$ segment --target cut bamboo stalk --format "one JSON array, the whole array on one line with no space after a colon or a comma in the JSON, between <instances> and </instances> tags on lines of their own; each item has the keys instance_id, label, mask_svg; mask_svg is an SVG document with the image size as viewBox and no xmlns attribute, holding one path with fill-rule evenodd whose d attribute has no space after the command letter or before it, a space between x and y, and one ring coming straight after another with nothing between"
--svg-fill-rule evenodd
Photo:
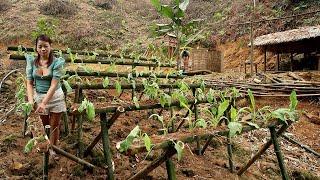
<instances>
[{"instance_id":1,"label":"cut bamboo stalk","mask_svg":"<svg viewBox=\"0 0 320 180\"><path fill-rule=\"evenodd\" d=\"M276 154L278 161L278 165L279 163L280 170L282 177L283 180L289 180L288 174L287 174L283 158L281 151L280 146L277 139L277 134L275 128L275 126L270 126L269 129L270 130L272 143L274 147L274 150Z\"/></svg>"},{"instance_id":2,"label":"cut bamboo stalk","mask_svg":"<svg viewBox=\"0 0 320 180\"><path fill-rule=\"evenodd\" d=\"M111 152L109 136L108 132L109 130L107 127L107 117L106 113L101 113L100 114L101 131L102 133L102 141L103 147L104 157L107 163L108 169L108 180L112 180L115 179L114 176L114 168L112 160L112 156Z\"/></svg>"},{"instance_id":3,"label":"cut bamboo stalk","mask_svg":"<svg viewBox=\"0 0 320 180\"><path fill-rule=\"evenodd\" d=\"M44 153L43 160L43 178L44 180L48 180L48 172L49 156L49 151L47 151ZM45 128L46 136L50 136L50 125L46 125Z\"/></svg>"},{"instance_id":4,"label":"cut bamboo stalk","mask_svg":"<svg viewBox=\"0 0 320 180\"><path fill-rule=\"evenodd\" d=\"M176 180L177 178L176 179L175 167L173 161L169 158L166 162L166 167L168 178L168 180Z\"/></svg>"},{"instance_id":5,"label":"cut bamboo stalk","mask_svg":"<svg viewBox=\"0 0 320 180\"><path fill-rule=\"evenodd\" d=\"M54 145L51 145L52 149L57 153L73 161L82 165L84 165L89 168L92 169L96 168L95 167L94 165L90 163L85 161L85 160L79 158L61 149Z\"/></svg>"}]
</instances>

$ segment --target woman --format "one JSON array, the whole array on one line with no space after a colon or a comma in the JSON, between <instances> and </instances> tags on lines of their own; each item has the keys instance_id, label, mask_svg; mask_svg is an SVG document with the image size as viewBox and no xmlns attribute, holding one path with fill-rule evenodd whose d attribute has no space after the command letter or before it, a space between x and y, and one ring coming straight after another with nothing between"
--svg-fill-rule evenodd
<instances>
[{"instance_id":1,"label":"woman","mask_svg":"<svg viewBox=\"0 0 320 180\"><path fill-rule=\"evenodd\" d=\"M39 113L41 119L44 126L46 125L50 125L50 141L52 145L57 145L59 137L59 131L60 121L62 113L66 111L66 106L63 93L60 82L60 78L63 72L63 66L65 61L62 57L58 58L54 57L51 47L52 43L51 39L45 35L40 35L36 40L36 51L38 55L34 58L31 54L26 54L26 58L27 64L26 68L27 82L27 90L28 102L33 105L35 99L36 105L36 109L35 113ZM51 149L50 152L54 156L56 155Z\"/></svg>"}]
</instances>

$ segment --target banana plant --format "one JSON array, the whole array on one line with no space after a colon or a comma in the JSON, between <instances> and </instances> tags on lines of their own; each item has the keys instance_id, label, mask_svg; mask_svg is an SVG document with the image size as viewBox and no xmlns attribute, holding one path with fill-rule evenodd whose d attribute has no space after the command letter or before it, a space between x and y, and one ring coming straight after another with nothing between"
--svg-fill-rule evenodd
<instances>
[{"instance_id":1,"label":"banana plant","mask_svg":"<svg viewBox=\"0 0 320 180\"><path fill-rule=\"evenodd\" d=\"M184 47L193 42L203 37L201 35L203 30L198 31L197 26L204 20L200 19L192 20L187 23L184 23L183 20L187 8L189 4L189 0L172 0L171 5L161 4L160 0L150 0L153 6L161 16L165 17L170 19L170 23L162 24L156 24L151 27L151 31L154 35L159 36L166 34L173 34L178 40L177 44L177 48L174 54L178 55L181 46Z\"/></svg>"},{"instance_id":2,"label":"banana plant","mask_svg":"<svg viewBox=\"0 0 320 180\"><path fill-rule=\"evenodd\" d=\"M225 101L221 101L217 109L215 106L212 106L210 110L208 109L204 109L204 112L211 116L210 122L211 126L216 127L222 119L227 119L224 115L225 112L228 108L230 103L229 100L223 100Z\"/></svg>"},{"instance_id":3,"label":"banana plant","mask_svg":"<svg viewBox=\"0 0 320 180\"><path fill-rule=\"evenodd\" d=\"M297 98L296 93L295 91L292 91L290 97L290 103L289 108L281 108L277 109L271 113L272 117L278 119L283 122L287 124L287 121L296 121L298 118L298 111L296 109L298 102Z\"/></svg>"},{"instance_id":4,"label":"banana plant","mask_svg":"<svg viewBox=\"0 0 320 180\"><path fill-rule=\"evenodd\" d=\"M87 118L89 121L93 121L93 120L95 116L95 109L93 103L88 100L85 97L81 104L78 108L78 110L80 113L84 111L85 109L86 111Z\"/></svg>"},{"instance_id":5,"label":"banana plant","mask_svg":"<svg viewBox=\"0 0 320 180\"><path fill-rule=\"evenodd\" d=\"M265 106L260 109L257 109L253 93L252 92L249 88L248 90L248 94L250 101L250 107L244 107L239 110L239 114L245 113L243 114L249 114L250 116L251 121L254 123L256 121L257 117L266 121L270 118L269 114L271 113L270 106Z\"/></svg>"},{"instance_id":6,"label":"banana plant","mask_svg":"<svg viewBox=\"0 0 320 180\"><path fill-rule=\"evenodd\" d=\"M230 114L230 120L228 120L229 137L233 137L238 133L240 134L242 130L242 125L239 121L238 116L239 118L237 110L232 106L231 105Z\"/></svg>"},{"instance_id":7,"label":"banana plant","mask_svg":"<svg viewBox=\"0 0 320 180\"><path fill-rule=\"evenodd\" d=\"M146 148L148 152L150 152L152 148L152 143L150 138L147 133L142 133L138 125L129 133L129 135L123 141L119 142L116 144L116 148L121 152L125 152L130 148L133 143L135 139L139 139L143 141Z\"/></svg>"}]
</instances>

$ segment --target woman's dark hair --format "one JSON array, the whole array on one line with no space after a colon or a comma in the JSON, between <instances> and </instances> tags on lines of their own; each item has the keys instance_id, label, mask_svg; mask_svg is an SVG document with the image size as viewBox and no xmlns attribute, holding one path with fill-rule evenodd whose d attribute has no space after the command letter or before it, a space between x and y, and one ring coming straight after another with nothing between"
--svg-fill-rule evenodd
<instances>
[{"instance_id":1,"label":"woman's dark hair","mask_svg":"<svg viewBox=\"0 0 320 180\"><path fill-rule=\"evenodd\" d=\"M39 40L46 42L47 42L51 45L52 44L52 40L46 35L42 34L43 35L39 35L36 39L36 47L35 47L37 50L38 41L41 41ZM54 52L50 51L49 56L48 66L50 66L53 61L53 53ZM35 61L35 65L38 66L40 65L40 56L38 52L36 53L38 53L37 57Z\"/></svg>"},{"instance_id":2,"label":"woman's dark hair","mask_svg":"<svg viewBox=\"0 0 320 180\"><path fill-rule=\"evenodd\" d=\"M183 50L182 54L180 55L183 57L188 57L189 56L189 52L187 50Z\"/></svg>"}]
</instances>

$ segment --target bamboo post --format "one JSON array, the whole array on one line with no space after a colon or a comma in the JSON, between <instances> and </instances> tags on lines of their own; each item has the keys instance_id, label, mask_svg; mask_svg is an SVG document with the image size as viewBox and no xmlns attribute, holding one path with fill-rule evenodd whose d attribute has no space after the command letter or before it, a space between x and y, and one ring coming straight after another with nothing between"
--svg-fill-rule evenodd
<instances>
[{"instance_id":1,"label":"bamboo post","mask_svg":"<svg viewBox=\"0 0 320 180\"><path fill-rule=\"evenodd\" d=\"M26 135L27 127L27 123L28 115L24 115L24 119L23 128L23 137L27 136Z\"/></svg>"},{"instance_id":2,"label":"bamboo post","mask_svg":"<svg viewBox=\"0 0 320 180\"><path fill-rule=\"evenodd\" d=\"M230 134L228 134L227 139L227 150L228 154L229 166L230 172L233 173L235 169L234 166L233 162L233 158L232 147Z\"/></svg>"},{"instance_id":3,"label":"bamboo post","mask_svg":"<svg viewBox=\"0 0 320 180\"><path fill-rule=\"evenodd\" d=\"M207 140L201 151L201 154L202 156L209 145L212 140L214 136L212 134Z\"/></svg>"},{"instance_id":4,"label":"bamboo post","mask_svg":"<svg viewBox=\"0 0 320 180\"><path fill-rule=\"evenodd\" d=\"M64 136L66 137L69 133L68 119L68 115L67 112L63 112L63 116L64 130Z\"/></svg>"},{"instance_id":5,"label":"bamboo post","mask_svg":"<svg viewBox=\"0 0 320 180\"><path fill-rule=\"evenodd\" d=\"M116 112L115 112L111 118L107 123L107 129L109 129L120 115L125 111L123 107L119 106L121 107L118 107ZM91 151L101 138L102 136L102 132L100 131L98 135L96 137L87 148L85 152L84 153L84 157L88 156Z\"/></svg>"},{"instance_id":6,"label":"bamboo post","mask_svg":"<svg viewBox=\"0 0 320 180\"><path fill-rule=\"evenodd\" d=\"M166 167L168 178L168 180L176 180L177 178L176 179L175 167L173 161L169 158L166 162Z\"/></svg>"},{"instance_id":7,"label":"bamboo post","mask_svg":"<svg viewBox=\"0 0 320 180\"><path fill-rule=\"evenodd\" d=\"M281 151L280 146L277 139L277 134L275 130L275 126L270 126L269 128L271 135L272 142L274 146L274 150L276 154L282 177L283 180L289 180L288 174L287 174L283 158Z\"/></svg>"},{"instance_id":8,"label":"bamboo post","mask_svg":"<svg viewBox=\"0 0 320 180\"><path fill-rule=\"evenodd\" d=\"M48 180L48 171L49 155L49 151L47 151L44 153L43 160L43 178L44 180ZM46 125L45 128L46 136L50 137L50 125Z\"/></svg>"},{"instance_id":9,"label":"bamboo post","mask_svg":"<svg viewBox=\"0 0 320 180\"><path fill-rule=\"evenodd\" d=\"M318 157L320 157L320 153L317 152L312 149L311 149L305 145L291 138L284 134L283 133L282 137L293 144L295 144L306 150L306 151L311 153Z\"/></svg>"},{"instance_id":10,"label":"bamboo post","mask_svg":"<svg viewBox=\"0 0 320 180\"><path fill-rule=\"evenodd\" d=\"M261 147L257 153L257 154L252 157L245 166L242 167L237 173L237 175L241 176L258 158L260 158L261 155L271 146L272 142L271 138L270 140ZM277 132L277 136L278 136L285 132L286 129L290 126L292 122L289 121L287 126L285 123Z\"/></svg>"},{"instance_id":11,"label":"bamboo post","mask_svg":"<svg viewBox=\"0 0 320 180\"><path fill-rule=\"evenodd\" d=\"M266 72L267 64L267 49L265 46L264 51L264 72Z\"/></svg>"},{"instance_id":12,"label":"bamboo post","mask_svg":"<svg viewBox=\"0 0 320 180\"><path fill-rule=\"evenodd\" d=\"M80 103L79 100L79 88L80 88L78 84L77 83L76 87L74 101L76 103ZM77 115L73 115L72 117L71 124L71 130L73 131L75 128L75 123L77 120L78 115L77 117Z\"/></svg>"},{"instance_id":13,"label":"bamboo post","mask_svg":"<svg viewBox=\"0 0 320 180\"><path fill-rule=\"evenodd\" d=\"M101 125L102 139L103 147L104 157L107 163L108 173L108 180L112 180L115 179L113 170L114 171L113 167L111 151L110 144L109 136L108 132L109 128L107 126L107 117L106 113L100 113L100 121Z\"/></svg>"},{"instance_id":14,"label":"bamboo post","mask_svg":"<svg viewBox=\"0 0 320 180\"><path fill-rule=\"evenodd\" d=\"M201 155L201 152L200 141L198 137L196 137L197 141L196 139L196 146L197 144L196 151L195 149L197 155ZM194 107L193 111L195 115L194 123L196 123L196 122L198 118L198 111L196 102L194 103ZM192 88L192 92L195 99L196 99L196 88Z\"/></svg>"},{"instance_id":15,"label":"bamboo post","mask_svg":"<svg viewBox=\"0 0 320 180\"><path fill-rule=\"evenodd\" d=\"M152 171L164 162L171 157L176 153L176 150L171 146L168 147L163 154L152 162L147 166L141 170L136 174L130 178L128 179L131 180L138 180L143 179L146 175Z\"/></svg>"},{"instance_id":16,"label":"bamboo post","mask_svg":"<svg viewBox=\"0 0 320 180\"><path fill-rule=\"evenodd\" d=\"M96 168L95 167L95 166L88 162L84 161L84 160L77 157L65 151L54 145L51 145L52 149L57 153L71 160L72 160L77 163L84 165L89 168L92 169Z\"/></svg>"},{"instance_id":17,"label":"bamboo post","mask_svg":"<svg viewBox=\"0 0 320 180\"><path fill-rule=\"evenodd\" d=\"M81 114L79 114L77 119L78 121L78 130L77 134L78 144L78 156L82 158L83 157L84 149L84 145L82 137L83 137L83 115ZM81 103L82 99L83 99L82 88L77 89L79 90L78 98L78 102Z\"/></svg>"}]
</instances>

